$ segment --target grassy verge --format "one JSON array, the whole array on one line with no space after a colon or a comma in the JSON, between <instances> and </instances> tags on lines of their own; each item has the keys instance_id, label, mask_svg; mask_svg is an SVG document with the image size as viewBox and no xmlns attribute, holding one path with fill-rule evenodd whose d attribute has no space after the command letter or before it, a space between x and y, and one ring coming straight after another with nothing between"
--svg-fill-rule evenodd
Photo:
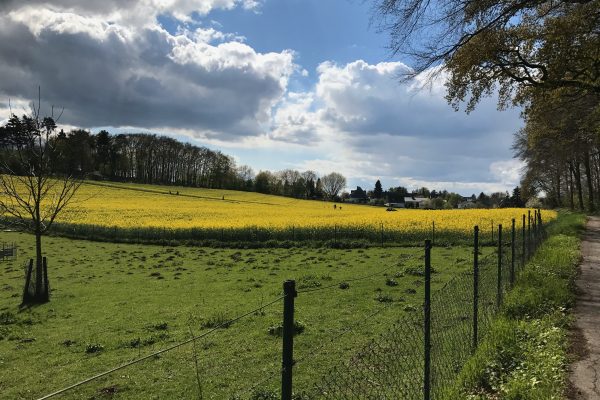
<instances>
[{"instance_id":1,"label":"grassy verge","mask_svg":"<svg viewBox=\"0 0 600 400\"><path fill-rule=\"evenodd\" d=\"M557 221L549 227L549 237L521 273L513 290L508 293L499 317L495 320L489 333L481 343L474 355L464 367L455 385L445 396L449 399L465 398L472 399L562 399L566 384L568 341L567 335L571 320L569 311L574 301L574 282L576 275L576 266L580 257L580 234L584 226L585 215L563 212Z\"/></svg>"}]
</instances>

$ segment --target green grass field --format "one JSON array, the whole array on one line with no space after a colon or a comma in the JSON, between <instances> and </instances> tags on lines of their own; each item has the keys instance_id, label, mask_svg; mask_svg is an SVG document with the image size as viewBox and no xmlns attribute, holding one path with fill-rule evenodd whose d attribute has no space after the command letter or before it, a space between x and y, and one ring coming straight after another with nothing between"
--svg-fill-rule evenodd
<instances>
[{"instance_id":1,"label":"green grass field","mask_svg":"<svg viewBox=\"0 0 600 400\"><path fill-rule=\"evenodd\" d=\"M32 235L3 231L0 241L15 242L20 246L18 260L0 263L0 398L31 400L98 373L208 331L217 324L265 304L281 295L283 280L295 279L299 290L319 289L329 285L334 288L299 294L296 300L296 320L302 323L304 331L295 337L295 389L310 387L326 370L347 360L363 345L407 312L419 312L422 302L422 278L423 252L422 248L318 249L301 248L283 249L223 249L101 243L52 237L44 240L52 292L51 303L20 311L18 307L23 283L23 264L34 253ZM127 368L80 387L58 398L104 398L129 399L200 398L226 399L236 394L241 398L252 398L251 393L279 388L281 338L269 333L269 328L278 326L282 319L282 302L278 301L260 312L248 316L197 341ZM471 249L467 247L434 247L432 255L434 291L457 273L471 267ZM381 309L367 324L354 327L355 322ZM340 289L336 283L346 281L348 289ZM348 333L333 341L334 336L347 329ZM372 274L370 278L357 281L350 280Z\"/></svg>"}]
</instances>

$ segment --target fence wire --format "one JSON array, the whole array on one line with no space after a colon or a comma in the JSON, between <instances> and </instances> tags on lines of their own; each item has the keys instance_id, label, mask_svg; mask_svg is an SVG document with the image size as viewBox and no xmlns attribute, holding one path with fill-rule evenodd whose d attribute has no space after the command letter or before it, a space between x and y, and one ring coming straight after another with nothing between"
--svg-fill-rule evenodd
<instances>
[{"instance_id":1,"label":"fence wire","mask_svg":"<svg viewBox=\"0 0 600 400\"><path fill-rule=\"evenodd\" d=\"M387 332L372 341L347 362L330 370L316 386L309 398L342 399L422 399L424 395L424 328L423 312L418 311L405 316ZM474 273L471 269L457 275L431 296L431 342L430 399L441 398L448 387L453 384L464 364L475 350L474 335ZM523 269L526 262L536 250L545 234L543 229L533 231L533 225L530 232L514 229L514 255L513 248L512 226L504 230L501 243L497 233L490 247L480 247L478 265L477 337L479 342L489 333L492 321L513 281ZM488 254L482 257L482 250Z\"/></svg>"},{"instance_id":2,"label":"fence wire","mask_svg":"<svg viewBox=\"0 0 600 400\"><path fill-rule=\"evenodd\" d=\"M473 301L473 273L463 273L457 275L441 289L431 295L431 385L434 395L452 382L466 360L472 354L472 323Z\"/></svg>"},{"instance_id":3,"label":"fence wire","mask_svg":"<svg viewBox=\"0 0 600 400\"><path fill-rule=\"evenodd\" d=\"M327 372L321 381L316 384L309 398L336 399L348 399L352 398L369 399L415 399L420 398L419 394L423 381L417 377L423 376L423 367L422 363L424 350L423 337L423 324L422 313L415 312L407 314L388 331L370 342L347 362Z\"/></svg>"}]
</instances>

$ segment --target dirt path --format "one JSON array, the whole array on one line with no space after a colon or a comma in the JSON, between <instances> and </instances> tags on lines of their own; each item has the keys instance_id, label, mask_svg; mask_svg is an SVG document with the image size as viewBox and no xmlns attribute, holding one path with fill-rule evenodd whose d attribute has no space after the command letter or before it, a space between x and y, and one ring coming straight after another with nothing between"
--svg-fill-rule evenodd
<instances>
[{"instance_id":1,"label":"dirt path","mask_svg":"<svg viewBox=\"0 0 600 400\"><path fill-rule=\"evenodd\" d=\"M587 228L582 243L582 255L583 259L580 268L581 273L576 282L578 293L574 314L576 318L574 344L574 352L579 356L577 361L571 365L571 382L570 399L600 399L600 217L590 217L587 224Z\"/></svg>"}]
</instances>

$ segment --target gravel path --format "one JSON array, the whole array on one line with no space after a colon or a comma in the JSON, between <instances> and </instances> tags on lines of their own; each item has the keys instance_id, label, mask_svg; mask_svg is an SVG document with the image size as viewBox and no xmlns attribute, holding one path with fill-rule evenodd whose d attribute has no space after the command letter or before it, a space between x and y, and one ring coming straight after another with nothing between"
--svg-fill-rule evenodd
<instances>
[{"instance_id":1,"label":"gravel path","mask_svg":"<svg viewBox=\"0 0 600 400\"><path fill-rule=\"evenodd\" d=\"M574 312L576 318L573 351L579 358L571 365L571 382L570 399L600 399L600 384L599 380L600 374L600 217L590 217L587 223L587 227L582 244L582 255L583 259L580 268L581 273L576 282L578 291L577 300Z\"/></svg>"}]
</instances>

